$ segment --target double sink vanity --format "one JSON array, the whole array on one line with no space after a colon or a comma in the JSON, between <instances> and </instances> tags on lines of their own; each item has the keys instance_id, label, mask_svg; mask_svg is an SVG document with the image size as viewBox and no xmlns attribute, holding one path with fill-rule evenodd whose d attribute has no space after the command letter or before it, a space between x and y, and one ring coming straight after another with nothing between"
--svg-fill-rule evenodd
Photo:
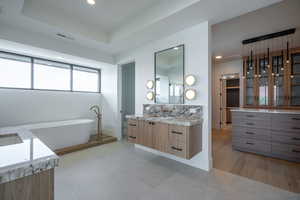
<instances>
[{"instance_id":1,"label":"double sink vanity","mask_svg":"<svg viewBox=\"0 0 300 200\"><path fill-rule=\"evenodd\" d=\"M184 105L173 105L145 104L144 106L143 115L129 115L125 117L128 119L128 129L127 133L129 142L147 147L162 152L174 155L181 158L190 159L202 150L202 106Z\"/></svg>"},{"instance_id":2,"label":"double sink vanity","mask_svg":"<svg viewBox=\"0 0 300 200\"><path fill-rule=\"evenodd\" d=\"M58 165L59 157L53 152L39 139L30 132L26 130L10 129L0 129L0 199L7 200L54 200L54 168Z\"/></svg>"}]
</instances>

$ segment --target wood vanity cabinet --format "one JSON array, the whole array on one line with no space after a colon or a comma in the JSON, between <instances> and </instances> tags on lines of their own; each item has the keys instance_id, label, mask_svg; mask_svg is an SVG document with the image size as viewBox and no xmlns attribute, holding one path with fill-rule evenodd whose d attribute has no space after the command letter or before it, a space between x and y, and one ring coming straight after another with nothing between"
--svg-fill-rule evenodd
<instances>
[{"instance_id":1,"label":"wood vanity cabinet","mask_svg":"<svg viewBox=\"0 0 300 200\"><path fill-rule=\"evenodd\" d=\"M165 153L169 153L182 158L190 159L202 150L202 138L201 125L189 126L185 126L171 125L166 123L146 121L142 120L128 120L128 142L139 144Z\"/></svg>"}]
</instances>

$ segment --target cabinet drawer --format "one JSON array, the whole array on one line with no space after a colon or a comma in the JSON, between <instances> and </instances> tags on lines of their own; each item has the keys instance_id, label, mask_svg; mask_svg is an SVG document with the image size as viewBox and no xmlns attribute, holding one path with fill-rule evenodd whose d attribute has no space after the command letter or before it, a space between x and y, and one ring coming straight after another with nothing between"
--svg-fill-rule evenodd
<instances>
[{"instance_id":1,"label":"cabinet drawer","mask_svg":"<svg viewBox=\"0 0 300 200\"><path fill-rule=\"evenodd\" d=\"M294 160L300 161L300 146L293 145L281 144L276 143L272 143L272 154L277 155L283 158L290 158Z\"/></svg>"},{"instance_id":2,"label":"cabinet drawer","mask_svg":"<svg viewBox=\"0 0 300 200\"><path fill-rule=\"evenodd\" d=\"M169 126L169 140L171 144L175 142L176 141L185 143L186 141L187 134L186 127L182 126L176 126L173 125Z\"/></svg>"},{"instance_id":3,"label":"cabinet drawer","mask_svg":"<svg viewBox=\"0 0 300 200\"><path fill-rule=\"evenodd\" d=\"M243 138L238 138L234 137L233 140L233 146L240 147L238 148L248 149L255 152L270 153L271 151L271 143L269 142L261 141L253 139Z\"/></svg>"},{"instance_id":4,"label":"cabinet drawer","mask_svg":"<svg viewBox=\"0 0 300 200\"><path fill-rule=\"evenodd\" d=\"M179 157L186 158L186 144L182 143L179 143L172 145L170 143L169 148L169 153Z\"/></svg>"},{"instance_id":5,"label":"cabinet drawer","mask_svg":"<svg viewBox=\"0 0 300 200\"><path fill-rule=\"evenodd\" d=\"M138 124L137 120L133 120L131 119L129 120L128 121L128 133L127 131L128 139L127 137L128 141L128 142L132 143L136 143L137 139L138 125Z\"/></svg>"},{"instance_id":6,"label":"cabinet drawer","mask_svg":"<svg viewBox=\"0 0 300 200\"><path fill-rule=\"evenodd\" d=\"M274 114L272 117L272 122L276 123L281 122L296 123L300 123L300 115L294 114Z\"/></svg>"},{"instance_id":7,"label":"cabinet drawer","mask_svg":"<svg viewBox=\"0 0 300 200\"><path fill-rule=\"evenodd\" d=\"M298 135L289 135L279 134L281 135L277 134L273 134L275 133L273 131L271 138L272 136L272 142L284 143L285 144L300 145L300 134Z\"/></svg>"},{"instance_id":8,"label":"cabinet drawer","mask_svg":"<svg viewBox=\"0 0 300 200\"><path fill-rule=\"evenodd\" d=\"M269 129L270 127L270 121L266 120L241 120L238 124L234 124L234 126L240 126L254 128L260 128Z\"/></svg>"},{"instance_id":9,"label":"cabinet drawer","mask_svg":"<svg viewBox=\"0 0 300 200\"><path fill-rule=\"evenodd\" d=\"M137 127L137 120L133 119L129 119L128 122L128 126L133 126Z\"/></svg>"},{"instance_id":10,"label":"cabinet drawer","mask_svg":"<svg viewBox=\"0 0 300 200\"><path fill-rule=\"evenodd\" d=\"M271 116L269 114L256 112L233 112L232 116L233 120L238 120L236 121L243 120L260 120L269 121L271 120Z\"/></svg>"},{"instance_id":11,"label":"cabinet drawer","mask_svg":"<svg viewBox=\"0 0 300 200\"><path fill-rule=\"evenodd\" d=\"M233 127L233 137L242 137L252 139L256 139L270 141L271 139L271 134L270 130L264 129L260 129L244 127Z\"/></svg>"},{"instance_id":12,"label":"cabinet drawer","mask_svg":"<svg viewBox=\"0 0 300 200\"><path fill-rule=\"evenodd\" d=\"M136 143L137 141L137 136L128 135L128 139L127 137L128 142L132 143Z\"/></svg>"},{"instance_id":13,"label":"cabinet drawer","mask_svg":"<svg viewBox=\"0 0 300 200\"><path fill-rule=\"evenodd\" d=\"M300 135L300 122L276 122L276 123L273 121L272 120L271 129L277 131L275 130L279 131L278 130L286 132L292 132L296 133Z\"/></svg>"}]
</instances>

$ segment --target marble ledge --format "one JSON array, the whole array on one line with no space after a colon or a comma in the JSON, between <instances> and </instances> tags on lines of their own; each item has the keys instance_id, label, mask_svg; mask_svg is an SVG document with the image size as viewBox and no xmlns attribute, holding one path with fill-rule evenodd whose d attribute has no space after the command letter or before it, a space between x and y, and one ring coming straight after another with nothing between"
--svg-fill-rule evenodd
<instances>
[{"instance_id":1,"label":"marble ledge","mask_svg":"<svg viewBox=\"0 0 300 200\"><path fill-rule=\"evenodd\" d=\"M32 175L54 168L58 166L59 158L56 154L52 151L40 140L29 131L28 130L0 129L0 147L0 184L16 180L17 179ZM17 134L21 140L19 141L14 140L12 144L3 144L3 137L10 134Z\"/></svg>"},{"instance_id":2,"label":"marble ledge","mask_svg":"<svg viewBox=\"0 0 300 200\"><path fill-rule=\"evenodd\" d=\"M168 124L172 125L185 126L192 126L202 124L202 119L197 118L186 118L182 117L178 118L174 117L151 117L140 115L126 115L126 119L144 120L145 121L159 122Z\"/></svg>"},{"instance_id":3,"label":"marble ledge","mask_svg":"<svg viewBox=\"0 0 300 200\"><path fill-rule=\"evenodd\" d=\"M245 112L262 113L279 114L300 114L300 110L294 110L278 109L264 109L248 108L238 108L230 110L233 112Z\"/></svg>"}]
</instances>

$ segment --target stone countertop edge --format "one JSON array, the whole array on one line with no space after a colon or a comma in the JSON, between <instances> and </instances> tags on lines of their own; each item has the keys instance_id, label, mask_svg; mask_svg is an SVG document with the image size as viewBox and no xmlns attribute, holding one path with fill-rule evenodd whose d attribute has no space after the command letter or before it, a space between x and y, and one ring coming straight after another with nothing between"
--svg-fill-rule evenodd
<instances>
[{"instance_id":1,"label":"stone countertop edge","mask_svg":"<svg viewBox=\"0 0 300 200\"><path fill-rule=\"evenodd\" d=\"M235 108L237 109L233 109L230 111L237 112L250 112L263 113L280 114L300 114L300 110L293 110L277 109L264 109L248 108Z\"/></svg>"},{"instance_id":2,"label":"stone countertop edge","mask_svg":"<svg viewBox=\"0 0 300 200\"><path fill-rule=\"evenodd\" d=\"M146 117L142 115L125 115L126 119L133 119L140 120L151 121L160 122L172 125L187 126L192 126L202 124L203 120L201 119L192 119L182 120L174 118L173 119L171 118L167 119L163 119L163 117Z\"/></svg>"},{"instance_id":3,"label":"stone countertop edge","mask_svg":"<svg viewBox=\"0 0 300 200\"><path fill-rule=\"evenodd\" d=\"M11 145L0 146L0 184L10 182L21 178L39 173L43 171L49 170L58 166L59 162L59 157L50 149L38 138L28 130L20 129L0 129L0 135L3 135L13 133L17 133L22 140L22 142Z\"/></svg>"},{"instance_id":4,"label":"stone countertop edge","mask_svg":"<svg viewBox=\"0 0 300 200\"><path fill-rule=\"evenodd\" d=\"M58 167L59 159L59 157L55 155L56 156L51 156L47 158L43 158L35 161L29 165L27 164L21 165L23 164L16 165L16 166L4 171L0 171L0 184L1 184L13 181L24 177L33 175L53 168Z\"/></svg>"}]
</instances>

